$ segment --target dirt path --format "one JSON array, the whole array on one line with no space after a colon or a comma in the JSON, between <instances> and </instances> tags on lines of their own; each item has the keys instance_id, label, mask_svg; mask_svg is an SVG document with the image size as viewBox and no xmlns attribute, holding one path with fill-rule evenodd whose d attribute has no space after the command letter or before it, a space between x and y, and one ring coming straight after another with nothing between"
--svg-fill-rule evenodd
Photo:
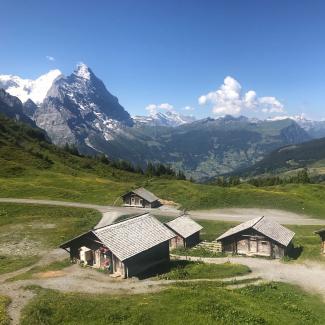
<instances>
[{"instance_id":1,"label":"dirt path","mask_svg":"<svg viewBox=\"0 0 325 325\"><path fill-rule=\"evenodd\" d=\"M195 219L214 220L227 221L242 222L256 217L265 216L270 218L282 224L313 225L325 225L325 218L324 220L313 218L307 215L294 213L286 211L273 209L247 208L228 208L226 209L219 209L203 210L189 211L189 215ZM119 217L123 215L133 215L147 212L151 212L155 215L159 215L176 217L181 213L178 209L172 206L163 206L158 209L150 209L123 207L108 206L82 203L49 200L31 199L0 198L0 202L12 203L35 204L53 205L70 207L87 208L94 209L102 213L103 217L96 227L101 227L112 223Z\"/></svg>"},{"instance_id":2,"label":"dirt path","mask_svg":"<svg viewBox=\"0 0 325 325\"><path fill-rule=\"evenodd\" d=\"M282 224L310 225L325 225L325 218L324 220L313 218L307 215L299 214L294 213L286 211L273 209L249 208L228 208L226 209L219 209L205 210L189 211L189 213L193 218L197 219L214 220L240 222L246 221L254 218L264 216L272 219Z\"/></svg>"},{"instance_id":3,"label":"dirt path","mask_svg":"<svg viewBox=\"0 0 325 325\"><path fill-rule=\"evenodd\" d=\"M24 269L0 276L0 294L9 296L13 302L9 305L8 312L13 324L18 325L21 311L34 296L33 292L22 289L26 286L31 285L37 285L45 288L69 292L91 293L96 294L127 294L150 293L159 291L167 288L166 284L172 284L181 280L160 280L150 279L144 280L112 278L107 275L90 268L83 268L77 265L72 265L53 275L12 282L5 282L5 280L16 275L27 271L30 267ZM232 278L209 280L212 281L226 281L246 279L253 280L247 284L258 284L262 281L277 281L286 282L297 285L312 293L317 293L323 296L325 301L325 265L309 262L305 264L291 263L284 263L277 260L268 260L264 259L240 257L218 258L198 258L192 257L187 259L200 261L217 264L228 262L246 265L252 270L251 274ZM44 265L59 259L67 257L56 249L41 260L37 265ZM234 285L231 283L229 289L239 288L242 284ZM202 281L202 279L198 279L190 281ZM186 259L184 256L179 259Z\"/></svg>"}]
</instances>

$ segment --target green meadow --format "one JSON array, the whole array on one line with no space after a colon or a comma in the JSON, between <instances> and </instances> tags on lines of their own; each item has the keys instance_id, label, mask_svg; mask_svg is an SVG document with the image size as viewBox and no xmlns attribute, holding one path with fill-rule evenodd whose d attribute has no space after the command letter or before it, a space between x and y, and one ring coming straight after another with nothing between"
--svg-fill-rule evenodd
<instances>
[{"instance_id":1,"label":"green meadow","mask_svg":"<svg viewBox=\"0 0 325 325\"><path fill-rule=\"evenodd\" d=\"M35 289L38 294L23 311L21 325L89 324L99 325L104 324L155 324L159 325L174 324L230 324L309 324L313 325L325 323L325 310L323 301L319 296L308 294L297 287L282 283L272 283L255 286L249 286L239 289L228 289L224 284L216 282L193 282L174 285L158 293L116 296L108 295L96 295L73 293L63 293L51 290Z\"/></svg>"}]
</instances>

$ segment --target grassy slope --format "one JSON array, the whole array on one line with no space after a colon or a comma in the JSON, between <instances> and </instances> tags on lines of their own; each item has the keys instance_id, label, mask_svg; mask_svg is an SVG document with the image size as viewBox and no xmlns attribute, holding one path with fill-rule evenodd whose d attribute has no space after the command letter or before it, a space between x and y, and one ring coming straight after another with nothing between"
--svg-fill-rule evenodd
<instances>
[{"instance_id":1,"label":"grassy slope","mask_svg":"<svg viewBox=\"0 0 325 325\"><path fill-rule=\"evenodd\" d=\"M38 260L45 250L58 247L59 244L79 234L88 230L92 227L100 220L101 216L99 212L86 209L59 207L30 205L8 204L0 204L0 247L3 247L1 255L0 274L5 273L27 266L31 265ZM17 247L21 242L25 243L23 247ZM21 254L18 250L24 250L24 254Z\"/></svg>"},{"instance_id":2,"label":"grassy slope","mask_svg":"<svg viewBox=\"0 0 325 325\"><path fill-rule=\"evenodd\" d=\"M318 297L306 293L296 287L286 284L274 283L234 290L227 290L217 283L189 283L176 285L159 293L149 294L121 296L95 295L72 293L63 293L47 290L40 290L39 293L23 311L22 325L33 324L95 324L189 324L325 324L325 311L323 301ZM282 307L279 311L279 301Z\"/></svg>"},{"instance_id":3,"label":"grassy slope","mask_svg":"<svg viewBox=\"0 0 325 325\"><path fill-rule=\"evenodd\" d=\"M9 317L8 316L6 312L6 309L10 302L10 299L4 296L0 296L0 325L9 325L10 323Z\"/></svg>"}]
</instances>

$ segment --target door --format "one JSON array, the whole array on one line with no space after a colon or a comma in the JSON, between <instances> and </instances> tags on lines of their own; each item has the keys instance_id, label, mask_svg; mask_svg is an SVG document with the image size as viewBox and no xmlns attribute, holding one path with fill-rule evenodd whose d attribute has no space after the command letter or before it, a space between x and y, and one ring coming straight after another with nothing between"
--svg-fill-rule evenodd
<instances>
[{"instance_id":1,"label":"door","mask_svg":"<svg viewBox=\"0 0 325 325\"><path fill-rule=\"evenodd\" d=\"M249 252L252 253L257 253L257 241L255 240L250 240L249 243Z\"/></svg>"}]
</instances>

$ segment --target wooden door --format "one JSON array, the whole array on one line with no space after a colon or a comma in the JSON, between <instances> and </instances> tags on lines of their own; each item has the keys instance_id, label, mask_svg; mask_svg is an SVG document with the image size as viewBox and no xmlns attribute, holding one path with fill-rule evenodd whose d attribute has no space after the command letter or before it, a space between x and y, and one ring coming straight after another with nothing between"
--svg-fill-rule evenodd
<instances>
[{"instance_id":1,"label":"wooden door","mask_svg":"<svg viewBox=\"0 0 325 325\"><path fill-rule=\"evenodd\" d=\"M257 241L255 240L249 240L249 249L250 253L257 253Z\"/></svg>"}]
</instances>

